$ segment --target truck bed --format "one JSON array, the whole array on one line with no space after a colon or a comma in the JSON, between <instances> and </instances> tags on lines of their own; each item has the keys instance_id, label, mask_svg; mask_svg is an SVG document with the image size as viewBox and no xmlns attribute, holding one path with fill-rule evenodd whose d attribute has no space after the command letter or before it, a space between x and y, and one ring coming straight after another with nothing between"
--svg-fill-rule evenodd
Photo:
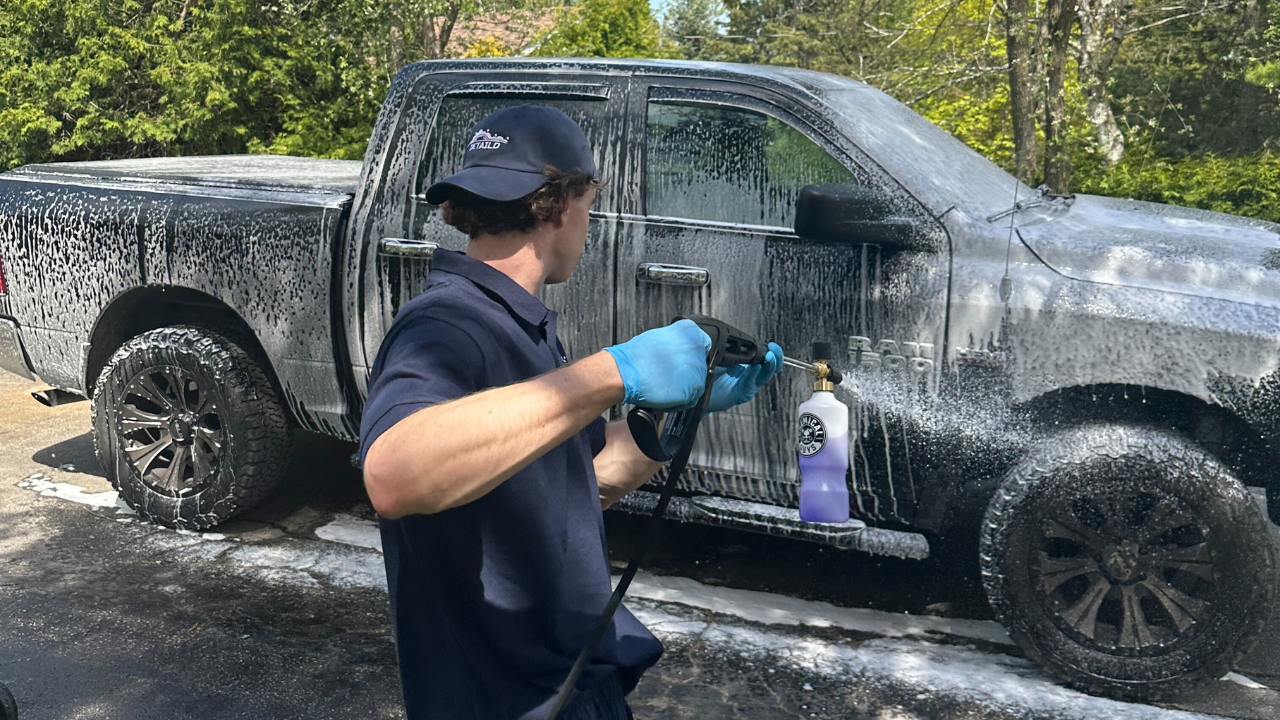
<instances>
[{"instance_id":1,"label":"truck bed","mask_svg":"<svg viewBox=\"0 0 1280 720\"><path fill-rule=\"evenodd\" d=\"M335 357L333 306L334 263L362 166L359 162L258 155L119 160L29 165L0 174L0 254L9 291L0 311L17 325L32 369L51 386L87 394L112 350L134 333L140 317L182 303L218 312L258 340L280 384L283 399L302 427L345 437L355 436Z\"/></svg>"},{"instance_id":2,"label":"truck bed","mask_svg":"<svg viewBox=\"0 0 1280 720\"><path fill-rule=\"evenodd\" d=\"M72 181L95 178L152 184L195 185L233 188L323 192L353 194L359 180L362 164L357 161L336 160L270 155L222 155L35 164L18 168L6 174L23 176L64 177Z\"/></svg>"}]
</instances>

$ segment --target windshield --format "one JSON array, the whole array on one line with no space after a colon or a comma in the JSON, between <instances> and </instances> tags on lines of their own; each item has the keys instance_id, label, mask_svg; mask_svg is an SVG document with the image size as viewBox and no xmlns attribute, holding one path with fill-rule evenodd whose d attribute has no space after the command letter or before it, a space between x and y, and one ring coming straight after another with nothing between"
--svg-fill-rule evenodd
<instances>
[{"instance_id":1,"label":"windshield","mask_svg":"<svg viewBox=\"0 0 1280 720\"><path fill-rule=\"evenodd\" d=\"M839 114L835 121L844 134L937 214L954 205L971 217L982 218L1012 205L1015 179L1011 175L945 131L879 90L851 81L845 89L827 89L817 93ZM1029 197L1035 192L1023 184L1018 191L1020 197Z\"/></svg>"}]
</instances>

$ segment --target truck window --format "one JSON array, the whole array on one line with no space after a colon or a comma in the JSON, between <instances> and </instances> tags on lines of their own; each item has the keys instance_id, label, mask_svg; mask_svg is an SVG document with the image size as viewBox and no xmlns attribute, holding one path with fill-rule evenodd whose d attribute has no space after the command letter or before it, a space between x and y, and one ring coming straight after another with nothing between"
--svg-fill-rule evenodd
<instances>
[{"instance_id":1,"label":"truck window","mask_svg":"<svg viewBox=\"0 0 1280 720\"><path fill-rule=\"evenodd\" d=\"M715 104L672 101L653 101L648 104L645 213L654 216L791 228L794 218L794 206L800 189L810 183L856 183L855 176L842 164L804 134L775 118L756 111Z\"/></svg>"}]
</instances>

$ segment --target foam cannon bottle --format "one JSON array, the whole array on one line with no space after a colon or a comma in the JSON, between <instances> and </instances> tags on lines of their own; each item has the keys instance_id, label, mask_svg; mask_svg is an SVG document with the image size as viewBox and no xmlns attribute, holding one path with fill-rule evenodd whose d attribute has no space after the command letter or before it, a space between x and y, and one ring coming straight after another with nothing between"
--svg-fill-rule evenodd
<instances>
[{"instance_id":1,"label":"foam cannon bottle","mask_svg":"<svg viewBox=\"0 0 1280 720\"><path fill-rule=\"evenodd\" d=\"M849 495L846 480L849 463L849 408L835 397L833 377L839 382L839 375L831 370L832 345L825 342L815 342L813 346L814 362L810 370L815 376L813 396L799 406L799 433L798 448L801 479L799 516L805 522L844 523L850 519Z\"/></svg>"}]
</instances>

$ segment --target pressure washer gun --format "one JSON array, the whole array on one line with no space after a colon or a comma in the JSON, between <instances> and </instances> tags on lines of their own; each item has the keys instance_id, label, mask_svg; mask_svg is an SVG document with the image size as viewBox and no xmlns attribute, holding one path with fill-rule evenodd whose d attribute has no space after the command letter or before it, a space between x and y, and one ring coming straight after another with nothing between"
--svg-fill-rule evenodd
<instances>
[{"instance_id":1,"label":"pressure washer gun","mask_svg":"<svg viewBox=\"0 0 1280 720\"><path fill-rule=\"evenodd\" d=\"M763 364L768 347L724 322L706 315L689 315L675 318L693 320L711 339L711 349L707 357L707 376L703 394L695 407L671 413L663 425L664 411L636 406L630 411L627 418L628 426L641 451L652 460L659 462L672 461L685 446L691 447L714 383L716 367L730 368L740 364Z\"/></svg>"},{"instance_id":2,"label":"pressure washer gun","mask_svg":"<svg viewBox=\"0 0 1280 720\"><path fill-rule=\"evenodd\" d=\"M638 446L647 457L658 462L670 462L666 479L653 512L649 528L619 581L609 602L599 617L591 637L580 653L558 693L547 716L547 720L555 720L566 704L591 653L610 626L613 617L649 548L658 537L666 510L677 482L684 470L696 438L697 431L711 394L717 367L729 368L741 364L762 364L769 348L741 331L717 319L702 315L679 316L672 322L690 318L711 338L711 348L707 356L707 371L704 390L695 407L671 413L663 424L665 413L658 409L635 407L628 414L628 426Z\"/></svg>"}]
</instances>

